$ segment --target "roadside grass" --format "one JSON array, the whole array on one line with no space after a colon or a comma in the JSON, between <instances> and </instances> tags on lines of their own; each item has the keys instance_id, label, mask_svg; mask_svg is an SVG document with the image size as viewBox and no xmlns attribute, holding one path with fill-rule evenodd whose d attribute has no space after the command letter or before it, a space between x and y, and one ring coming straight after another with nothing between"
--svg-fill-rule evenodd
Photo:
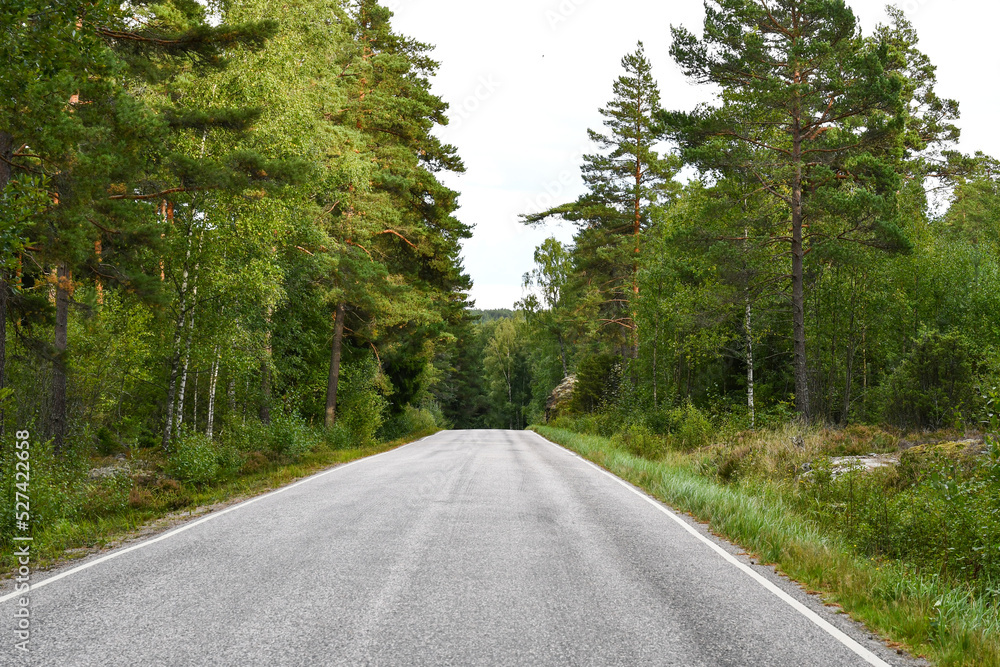
<instances>
[{"instance_id":1,"label":"roadside grass","mask_svg":"<svg viewBox=\"0 0 1000 667\"><path fill-rule=\"evenodd\" d=\"M45 570L108 548L113 548L133 538L154 534L207 511L213 505L237 502L263 494L332 467L393 449L438 432L440 428L430 427L395 440L358 447L336 448L319 447L302 453L293 459L249 455L241 470L232 475L204 483L182 482L162 473L141 478L127 477L94 482L85 490L67 491L59 480L41 478L43 486L40 491L54 497L43 498L43 504L53 506L50 519L41 522L33 532L32 553L34 571ZM131 454L131 460L138 462L145 468L168 470L170 465L157 450L143 450ZM13 553L14 543L7 537L0 542L0 562L10 565L4 569L3 578L9 578L15 570ZM76 511L54 514L60 504L74 504ZM87 462L88 467L115 461L96 459ZM65 497L59 498L60 486Z\"/></svg>"},{"instance_id":2,"label":"roadside grass","mask_svg":"<svg viewBox=\"0 0 1000 667\"><path fill-rule=\"evenodd\" d=\"M742 547L765 564L772 565L810 590L821 594L827 604L838 606L894 646L925 657L941 667L1000 667L1000 616L996 595L983 595L979 589L917 571L896 561L862 556L837 534L827 533L800 512L781 485L763 479L747 479L738 484L725 485L704 475L698 457L666 449L654 460L634 455L608 438L543 426L531 427L542 436L568 448L659 499L709 525L712 531Z\"/></svg>"}]
</instances>

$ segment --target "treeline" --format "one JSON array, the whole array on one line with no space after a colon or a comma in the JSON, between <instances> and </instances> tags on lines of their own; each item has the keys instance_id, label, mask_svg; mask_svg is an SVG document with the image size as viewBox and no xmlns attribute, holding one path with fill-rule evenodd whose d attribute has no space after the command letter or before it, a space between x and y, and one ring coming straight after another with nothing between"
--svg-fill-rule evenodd
<instances>
[{"instance_id":1,"label":"treeline","mask_svg":"<svg viewBox=\"0 0 1000 667\"><path fill-rule=\"evenodd\" d=\"M509 322L486 333L485 348L512 350L487 366L487 384L511 423L541 421L551 392L567 376L576 376L571 412L614 414L609 434L632 419L662 434L704 419L742 429L800 418L817 424L878 423L916 430L973 425L983 418L984 396L1000 379L1000 162L981 154L969 157L956 151L958 102L937 96L934 66L918 48L917 34L900 11L890 10L891 22L864 36L852 11L841 2L722 3L710 0L702 37L676 26L670 54L693 83L716 87L716 101L689 111L673 111L662 97L643 47L624 58L600 131L589 131L594 147L581 168L587 191L578 200L523 216L528 225L565 220L577 229L571 245L549 239L535 251L536 268L524 278L530 293Z\"/></svg>"},{"instance_id":2,"label":"treeline","mask_svg":"<svg viewBox=\"0 0 1000 667\"><path fill-rule=\"evenodd\" d=\"M394 32L390 12L373 0L229 1L204 4L180 0L155 3L39 2L0 3L0 285L0 431L29 430L36 441L51 441L56 455L155 448L171 454L190 438L239 440L241 432L278 421L287 428L327 427L327 441L360 443L404 434L414 423L435 423L433 387L443 372L435 367L464 321L469 280L459 262L459 244L471 231L454 217L457 195L438 181L439 172L464 170L454 148L435 139L433 129L447 123L445 103L429 91L436 65L426 45Z\"/></svg>"}]
</instances>

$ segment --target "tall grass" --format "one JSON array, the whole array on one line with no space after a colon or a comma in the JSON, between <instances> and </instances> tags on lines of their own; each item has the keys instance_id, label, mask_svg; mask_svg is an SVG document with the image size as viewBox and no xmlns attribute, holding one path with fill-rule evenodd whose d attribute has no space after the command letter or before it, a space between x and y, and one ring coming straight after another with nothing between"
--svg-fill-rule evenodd
<instances>
[{"instance_id":1,"label":"tall grass","mask_svg":"<svg viewBox=\"0 0 1000 667\"><path fill-rule=\"evenodd\" d=\"M789 496L788 488L759 476L745 479L740 484L725 484L706 474L706 459L711 459L712 453L692 455L666 450L655 461L635 455L608 439L550 427L534 427L541 435L574 451L674 507L710 524L712 529L817 592L886 638L943 666L1000 667L1000 595L990 586L969 586L943 576L919 571L896 560L875 559L864 555L840 535L803 515L797 500ZM775 455L757 464L783 470L782 458ZM797 451L810 445L794 439L797 435L789 436L789 446Z\"/></svg>"}]
</instances>

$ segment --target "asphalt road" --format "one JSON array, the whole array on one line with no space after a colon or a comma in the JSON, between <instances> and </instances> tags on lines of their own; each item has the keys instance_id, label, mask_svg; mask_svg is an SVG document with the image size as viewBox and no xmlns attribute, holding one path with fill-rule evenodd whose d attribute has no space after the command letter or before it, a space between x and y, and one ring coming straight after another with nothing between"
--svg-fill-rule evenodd
<instances>
[{"instance_id":1,"label":"asphalt road","mask_svg":"<svg viewBox=\"0 0 1000 667\"><path fill-rule=\"evenodd\" d=\"M909 664L769 571L730 554L738 553L589 463L531 433L494 431L445 432L400 449L335 469L98 560L43 575L30 594L31 634L28 658L14 649L15 598L0 601L0 665L230 665L516 665L837 666Z\"/></svg>"}]
</instances>

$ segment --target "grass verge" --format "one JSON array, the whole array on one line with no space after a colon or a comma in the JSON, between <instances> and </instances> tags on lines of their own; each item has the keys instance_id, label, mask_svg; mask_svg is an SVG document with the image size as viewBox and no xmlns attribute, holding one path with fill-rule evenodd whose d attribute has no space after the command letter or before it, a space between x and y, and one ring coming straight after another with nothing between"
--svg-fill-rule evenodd
<instances>
[{"instance_id":1,"label":"grass verge","mask_svg":"<svg viewBox=\"0 0 1000 667\"><path fill-rule=\"evenodd\" d=\"M212 509L258 496L329 468L390 450L436 433L441 429L432 428L392 441L359 448L321 449L307 452L294 462L271 461L264 463L252 472L209 485L181 485L172 479L170 492L151 492L134 485L128 491L130 501L112 511L97 498L97 511L86 512L71 518L61 518L46 524L34 533L32 545L33 566L36 571L49 569L103 550L117 547L128 541L161 532ZM13 542L7 541L0 548L0 563L14 563ZM12 566L1 578L10 578L16 567Z\"/></svg>"},{"instance_id":2,"label":"grass verge","mask_svg":"<svg viewBox=\"0 0 1000 667\"><path fill-rule=\"evenodd\" d=\"M546 438L568 448L677 509L707 523L714 532L746 549L766 564L774 565L810 590L822 594L827 604L837 605L895 647L904 648L943 667L1000 667L1000 614L991 600L977 595L971 589L950 583L938 577L919 574L895 563L859 557L840 538L823 533L786 502L778 488L763 481L753 486L728 487L699 474L692 461L680 453L669 453L654 461L638 457L614 445L610 439L537 425L531 428Z\"/></svg>"}]
</instances>

